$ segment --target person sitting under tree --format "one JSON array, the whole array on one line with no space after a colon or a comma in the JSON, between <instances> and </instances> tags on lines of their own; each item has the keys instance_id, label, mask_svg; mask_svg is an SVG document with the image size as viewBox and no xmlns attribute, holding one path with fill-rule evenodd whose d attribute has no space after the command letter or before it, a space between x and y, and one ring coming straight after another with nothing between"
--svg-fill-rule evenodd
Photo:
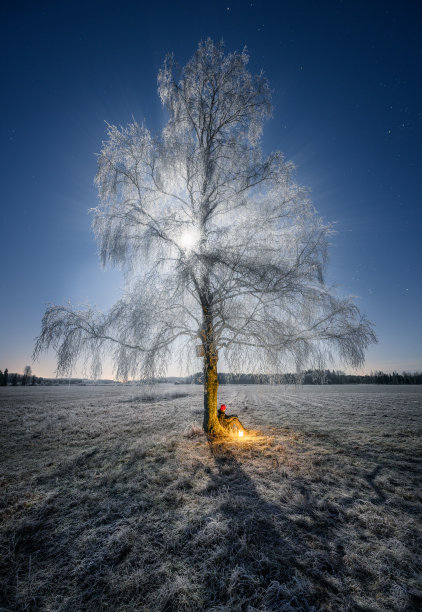
<instances>
[{"instance_id":1,"label":"person sitting under tree","mask_svg":"<svg viewBox=\"0 0 422 612\"><path fill-rule=\"evenodd\" d=\"M222 426L223 427L228 429L235 433L239 433L239 435L244 435L242 434L246 431L236 414L231 416L226 414L226 405L222 404L217 412L219 421Z\"/></svg>"}]
</instances>

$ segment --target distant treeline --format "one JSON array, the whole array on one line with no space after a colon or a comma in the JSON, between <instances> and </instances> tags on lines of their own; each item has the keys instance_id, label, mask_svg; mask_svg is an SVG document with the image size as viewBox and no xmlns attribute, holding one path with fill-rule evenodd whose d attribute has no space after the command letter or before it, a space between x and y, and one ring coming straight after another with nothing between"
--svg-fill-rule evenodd
<instances>
[{"instance_id":1,"label":"distant treeline","mask_svg":"<svg viewBox=\"0 0 422 612\"><path fill-rule=\"evenodd\" d=\"M306 385L361 384L378 384L399 385L422 384L422 372L407 372L387 374L381 371L372 372L367 375L360 375L346 374L342 371L326 370L308 370L301 373L289 373L273 375L261 374L240 374L218 373L218 380L221 385L230 384L287 384ZM6 368L4 372L0 371L0 386L10 386L25 385L36 386L79 385L83 386L97 384L122 384L117 381L105 379L95 381L81 378L48 378L38 377L29 373L25 374L9 373ZM186 377L164 377L154 381L180 384L203 384L203 372L199 372ZM127 384L136 384L136 381L131 381Z\"/></svg>"},{"instance_id":2,"label":"distant treeline","mask_svg":"<svg viewBox=\"0 0 422 612\"><path fill-rule=\"evenodd\" d=\"M407 372L387 374L381 371L377 371L367 375L356 375L346 374L342 371L326 370L308 370L299 374L291 373L273 375L259 374L238 374L218 373L218 380L220 384L301 384L309 385L331 384L387 384L392 385L415 384L422 384L422 372L417 372L413 373ZM199 372L178 381L184 383L203 384L203 373Z\"/></svg>"},{"instance_id":3,"label":"distant treeline","mask_svg":"<svg viewBox=\"0 0 422 612\"><path fill-rule=\"evenodd\" d=\"M4 371L0 370L0 386L13 386L22 385L37 386L41 385L46 386L69 385L82 385L103 384L120 384L115 381L107 379L103 380L93 381L81 378L48 378L35 376L30 373L25 374L13 373L9 373L7 367Z\"/></svg>"},{"instance_id":4,"label":"distant treeline","mask_svg":"<svg viewBox=\"0 0 422 612\"><path fill-rule=\"evenodd\" d=\"M21 385L31 385L33 386L43 384L45 379L36 376L31 374L32 373L27 374L9 373L7 367L3 373L0 369L0 386L6 386L10 385L14 386Z\"/></svg>"}]
</instances>

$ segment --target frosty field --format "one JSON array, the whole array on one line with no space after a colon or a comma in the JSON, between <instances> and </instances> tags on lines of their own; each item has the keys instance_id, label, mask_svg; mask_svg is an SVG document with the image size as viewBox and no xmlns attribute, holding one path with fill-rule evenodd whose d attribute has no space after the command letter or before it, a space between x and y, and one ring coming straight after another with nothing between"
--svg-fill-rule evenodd
<instances>
[{"instance_id":1,"label":"frosty field","mask_svg":"<svg viewBox=\"0 0 422 612\"><path fill-rule=\"evenodd\" d=\"M219 399L253 431L243 439L211 444L201 432L202 390L200 386L162 385L150 392L138 387L0 387L1 453L0 609L5 610L80 611L244 611L333 610L407 611L421 609L422 388L418 386L364 386L298 387L220 386Z\"/></svg>"}]
</instances>

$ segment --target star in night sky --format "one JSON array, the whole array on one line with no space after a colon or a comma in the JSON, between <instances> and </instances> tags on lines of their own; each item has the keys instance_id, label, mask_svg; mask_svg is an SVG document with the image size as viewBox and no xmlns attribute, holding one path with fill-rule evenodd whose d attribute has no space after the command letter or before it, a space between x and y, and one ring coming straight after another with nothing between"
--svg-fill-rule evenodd
<instances>
[{"instance_id":1,"label":"star in night sky","mask_svg":"<svg viewBox=\"0 0 422 612\"><path fill-rule=\"evenodd\" d=\"M1 8L3 93L0 103L2 169L1 254L2 276L0 368L21 372L30 359L46 302L92 302L105 309L118 298L123 281L118 271L100 269L88 211L97 204L94 185L96 158L108 123L124 125L135 119L159 131L166 119L158 98L156 76L166 53L172 52L183 66L203 38L224 39L227 50L249 48L251 72L265 71L273 91L274 115L264 128L263 147L267 151L278 149L297 165L296 180L310 188L313 203L324 219L336 223L330 254L329 277L342 293L356 295L359 307L375 324L380 343L369 350L365 370L421 370L422 364L420 313L422 308L420 183L422 119L420 8L419 3L376 2L243 2L239 0L231 3L163 2L157 4L138 2L7 3ZM53 354L32 367L38 375L53 375Z\"/></svg>"}]
</instances>

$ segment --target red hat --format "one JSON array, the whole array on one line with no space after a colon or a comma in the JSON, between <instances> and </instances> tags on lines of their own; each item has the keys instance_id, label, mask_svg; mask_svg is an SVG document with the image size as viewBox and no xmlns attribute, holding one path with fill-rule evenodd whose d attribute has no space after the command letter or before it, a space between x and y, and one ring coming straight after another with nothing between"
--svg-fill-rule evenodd
<instances>
[{"instance_id":1,"label":"red hat","mask_svg":"<svg viewBox=\"0 0 422 612\"><path fill-rule=\"evenodd\" d=\"M221 411L226 411L226 405L224 404L222 404L220 408Z\"/></svg>"}]
</instances>

